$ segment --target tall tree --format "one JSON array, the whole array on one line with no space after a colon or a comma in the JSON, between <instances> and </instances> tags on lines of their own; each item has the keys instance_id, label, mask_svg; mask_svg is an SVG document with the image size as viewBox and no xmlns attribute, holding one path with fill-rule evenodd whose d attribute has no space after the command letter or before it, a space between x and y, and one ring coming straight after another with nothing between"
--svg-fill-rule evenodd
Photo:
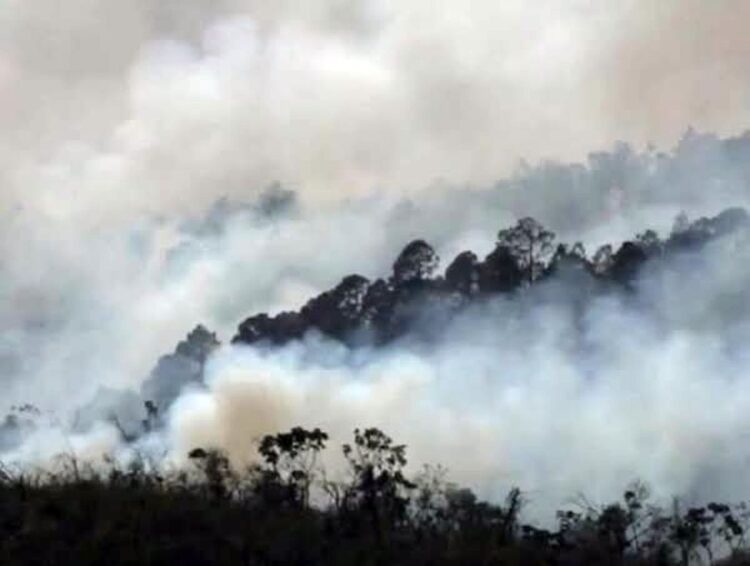
<instances>
[{"instance_id":1,"label":"tall tree","mask_svg":"<svg viewBox=\"0 0 750 566\"><path fill-rule=\"evenodd\" d=\"M540 276L544 269L546 260L553 251L554 233L546 229L541 223L530 217L526 217L519 220L514 227L501 230L498 234L498 246L506 248L512 253L524 275L525 283L530 284Z\"/></svg>"},{"instance_id":2,"label":"tall tree","mask_svg":"<svg viewBox=\"0 0 750 566\"><path fill-rule=\"evenodd\" d=\"M466 251L459 254L447 268L445 274L445 279L448 286L451 290L457 291L465 295L470 295L476 293L479 288L479 262L476 255L470 251Z\"/></svg>"},{"instance_id":3,"label":"tall tree","mask_svg":"<svg viewBox=\"0 0 750 566\"><path fill-rule=\"evenodd\" d=\"M511 251L506 246L498 245L484 260L479 267L479 288L482 293L487 293L508 292L517 288L521 283L524 277L524 273L520 269L517 259Z\"/></svg>"},{"instance_id":4,"label":"tall tree","mask_svg":"<svg viewBox=\"0 0 750 566\"><path fill-rule=\"evenodd\" d=\"M433 274L439 263L439 258L433 248L423 240L414 240L407 245L400 254L394 263L393 268L393 279L396 285L426 280Z\"/></svg>"}]
</instances>

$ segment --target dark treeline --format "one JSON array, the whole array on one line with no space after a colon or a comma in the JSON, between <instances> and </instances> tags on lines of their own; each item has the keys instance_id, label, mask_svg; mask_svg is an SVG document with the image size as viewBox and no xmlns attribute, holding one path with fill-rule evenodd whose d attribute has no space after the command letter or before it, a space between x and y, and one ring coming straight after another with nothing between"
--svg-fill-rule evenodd
<instances>
[{"instance_id":1,"label":"dark treeline","mask_svg":"<svg viewBox=\"0 0 750 566\"><path fill-rule=\"evenodd\" d=\"M272 316L262 313L245 319L232 342L244 344L284 344L314 330L351 345L363 342L380 344L395 340L419 328L416 322L427 312L439 311L447 317L469 304L500 294L509 294L544 282L560 274L573 272L582 277L592 295L614 288L629 289L642 266L649 260L663 260L678 253L696 250L712 239L749 225L748 213L743 209L733 207L712 218L701 218L691 223L683 214L677 218L671 235L663 240L650 229L621 244L616 250L605 244L589 257L581 244L555 243L555 234L531 217L523 218L514 226L499 231L495 249L481 261L472 251L464 251L449 263L443 274L437 274L439 259L434 249L424 240L411 241L399 254L388 277L371 281L357 274L348 275L335 287L310 300L298 312L285 312Z\"/></svg>"},{"instance_id":2,"label":"dark treeline","mask_svg":"<svg viewBox=\"0 0 750 566\"><path fill-rule=\"evenodd\" d=\"M448 483L442 470L429 468L411 478L405 471L407 450L378 429L355 430L353 442L341 446L348 470L343 480L330 480L318 460L329 439L324 431L295 428L287 432L266 436L257 444L258 462L238 472L220 451L195 449L189 454L193 467L172 473L158 472L139 459L124 469L115 465L96 471L71 459L65 460L62 472L34 476L0 468L0 564L90 565L148 564L214 565L311 565L388 564L629 565L750 564L744 541L750 513L746 507L713 502L701 507L685 508L677 502L668 510L649 503L648 488L637 483L626 489L621 501L599 506L583 499L558 513L556 526L548 529L522 523L522 509L527 497L518 489L511 489L502 505L480 501L471 490Z\"/></svg>"},{"instance_id":3,"label":"dark treeline","mask_svg":"<svg viewBox=\"0 0 750 566\"><path fill-rule=\"evenodd\" d=\"M337 286L309 300L299 311L282 312L273 316L261 312L242 321L232 342L261 348L281 346L315 331L351 347L384 345L402 339L425 339L444 328L451 319L467 308L500 297L512 297L560 279L574 282L577 300L585 301L606 293L637 294L637 277L646 265L666 266L670 258L699 251L710 241L749 227L750 219L744 208L730 208L713 217L689 221L685 215L676 217L671 234L663 238L650 229L616 247L604 245L589 256L581 244L557 243L554 234L532 218L523 218L514 225L499 231L495 248L482 260L473 251L464 251L451 260L443 272L437 272L440 261L434 249L422 239L409 242L395 260L390 275L372 281L358 274L346 275ZM170 354L162 356L138 392L101 389L92 402L77 411L74 427L83 431L102 418L112 420L127 441L160 426L160 418L187 385L202 385L205 364L211 352L221 344L215 334L199 324ZM17 444L24 429L33 428L33 406L14 408L0 425L0 450Z\"/></svg>"},{"instance_id":4,"label":"dark treeline","mask_svg":"<svg viewBox=\"0 0 750 566\"><path fill-rule=\"evenodd\" d=\"M220 451L199 449L190 453L193 468L168 474L142 460L123 470L113 464L107 473L86 468L70 459L64 473L35 475L0 467L0 564L699 564L750 564L744 549L748 515L744 506L716 503L690 509L677 504L665 510L649 503L647 489L637 484L626 490L620 502L598 505L584 501L560 512L555 528L524 525L520 513L526 499L520 490L511 490L504 505L481 501L469 490L450 484L438 469L409 477L405 471L406 450L377 429L356 430L353 442L342 447L349 474L341 481L332 481L318 463L329 438L323 431L296 429L260 439L257 464L238 471ZM669 237L647 231L616 247L604 246L589 256L581 245L558 244L552 232L530 217L499 231L495 248L483 260L470 251L460 253L438 274L439 258L427 241L414 240L398 255L389 276L371 281L359 275L347 275L338 285L307 302L298 312L254 315L240 324L234 343L270 349L316 332L352 347L382 345L405 339L430 340L430 316L446 321L468 307L501 297L525 296L548 283L572 277L584 299L610 293L638 296L638 275L648 266L667 266L669 259L699 251L710 241L750 227L747 211L737 208L691 222L679 216ZM161 417L187 384L202 384L205 363L220 343L215 334L199 325L169 354L161 358L139 392L106 391L79 412L73 427L82 430L98 419L108 418L120 429L124 442L134 441L162 427ZM40 416L32 405L16 407L0 428L2 450L15 447Z\"/></svg>"}]
</instances>

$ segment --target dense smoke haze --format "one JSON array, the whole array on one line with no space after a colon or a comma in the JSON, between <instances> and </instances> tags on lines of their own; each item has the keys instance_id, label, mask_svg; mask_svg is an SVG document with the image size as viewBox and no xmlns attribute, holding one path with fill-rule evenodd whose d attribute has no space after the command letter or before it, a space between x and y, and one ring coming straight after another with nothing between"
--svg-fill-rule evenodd
<instances>
[{"instance_id":1,"label":"dense smoke haze","mask_svg":"<svg viewBox=\"0 0 750 566\"><path fill-rule=\"evenodd\" d=\"M169 409L163 429L140 440L140 448L179 464L194 446L221 446L239 463L248 458L253 438L296 425L319 426L343 442L355 426L379 426L408 446L412 463L443 463L455 479L494 499L519 484L544 513L578 490L598 499L616 496L627 482L641 477L660 495L748 497L746 436L750 429L747 292L750 275L745 231L640 272L633 295L613 293L585 301L582 281L561 275L528 290L465 309L426 342L407 337L384 346L349 347L316 333L272 349L229 344L240 321L257 312L296 309L350 273L387 278L396 255L411 239L425 238L442 258L440 270L467 248L483 257L493 249L498 230L532 215L568 243L581 241L590 255L605 242L616 246L650 227L666 238L680 211L694 219L750 203L750 76L747 2L585 2L432 2L203 0L106 2L102 0L9 0L0 7L0 349L2 412L27 401L42 409L44 424L5 454L11 460L43 466L64 450L95 459L106 453L132 454L103 411L83 432L72 424L77 410L103 391L138 391L157 361L200 322L216 333L222 344L207 361L203 386L188 387Z\"/></svg>"}]
</instances>

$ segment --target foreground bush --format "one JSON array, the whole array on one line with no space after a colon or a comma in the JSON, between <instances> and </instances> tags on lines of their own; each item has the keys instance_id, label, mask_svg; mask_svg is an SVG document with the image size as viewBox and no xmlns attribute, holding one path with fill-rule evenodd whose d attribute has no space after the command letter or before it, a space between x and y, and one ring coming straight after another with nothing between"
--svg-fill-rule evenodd
<instances>
[{"instance_id":1,"label":"foreground bush","mask_svg":"<svg viewBox=\"0 0 750 566\"><path fill-rule=\"evenodd\" d=\"M266 437L258 444L260 463L240 472L232 469L226 457L216 450L192 450L194 469L164 476L137 463L124 470L113 466L107 473L82 469L72 460L62 473L40 476L4 471L0 473L0 564L79 565L159 564L204 565L242 564L246 565L505 564L511 565L578 564L667 565L710 564L750 564L744 549L746 507L714 503L698 508L664 510L648 504L648 491L638 484L625 492L622 501L600 507L588 504L559 512L557 527L551 531L521 524L522 492L513 488L502 506L481 501L470 491L446 483L441 469L428 469L412 479L405 475L406 451L378 429L355 430L353 443L342 446L350 474L344 482L327 480L317 461L328 439L324 431L297 429Z\"/></svg>"}]
</instances>

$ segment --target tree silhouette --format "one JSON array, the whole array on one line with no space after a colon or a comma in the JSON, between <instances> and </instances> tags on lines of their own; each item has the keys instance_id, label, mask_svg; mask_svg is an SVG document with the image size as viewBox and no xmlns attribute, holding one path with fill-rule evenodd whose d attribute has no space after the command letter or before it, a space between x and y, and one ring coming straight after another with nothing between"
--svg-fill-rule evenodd
<instances>
[{"instance_id":1,"label":"tree silhouette","mask_svg":"<svg viewBox=\"0 0 750 566\"><path fill-rule=\"evenodd\" d=\"M123 468L111 458L106 469L86 467L73 460L58 471L35 476L0 463L0 564L169 564L229 565L234 564L341 564L425 564L443 565L470 564L618 566L661 566L707 564L738 566L749 563L745 535L750 515L746 504L711 503L682 510L677 500L670 512L648 502L648 489L636 482L619 501L597 505L580 496L576 510L559 510L557 525L546 529L522 523L523 498L520 489L511 488L503 504L481 500L471 490L445 481L445 472L427 472L413 482L405 473L405 449L376 428L355 430L354 443L343 448L353 478L345 485L347 502L318 500L309 505L304 492L317 468L315 463L328 438L324 432L296 427L287 432L264 436L258 448L264 463L238 471L221 450L196 448L188 455L197 472L156 470L138 458Z\"/></svg>"},{"instance_id":2,"label":"tree silhouette","mask_svg":"<svg viewBox=\"0 0 750 566\"><path fill-rule=\"evenodd\" d=\"M162 356L149 376L141 385L141 399L152 402L165 411L177 397L185 386L191 383L198 383L202 382L204 365L209 356L220 344L215 334L209 331L202 325L198 325L177 346L174 353Z\"/></svg>"},{"instance_id":3,"label":"tree silhouette","mask_svg":"<svg viewBox=\"0 0 750 566\"><path fill-rule=\"evenodd\" d=\"M335 288L322 294L308 302L301 310L301 314L305 321L306 325L316 328L329 335L341 339L346 338L347 333L357 328L361 322L365 299L369 286L369 280L359 275L348 275Z\"/></svg>"},{"instance_id":4,"label":"tree silhouette","mask_svg":"<svg viewBox=\"0 0 750 566\"><path fill-rule=\"evenodd\" d=\"M302 338L309 330L314 329L351 346L369 343L381 345L411 333L417 338L430 340L430 328L439 328L460 309L494 294L510 292L523 285L530 286L540 279L581 272L596 275L596 282L585 295L619 287L632 290L634 281L646 259L655 262L686 250L698 248L713 239L750 226L747 213L742 209L729 209L712 218L701 218L691 223L681 216L669 238L662 240L655 231L648 230L621 245L615 253L609 244L600 247L589 261L581 244L554 246L555 235L532 218L521 218L516 225L500 231L495 249L480 262L472 251L461 252L447 267L444 278L434 276L439 260L433 248L423 240L414 240L407 245L394 262L391 276L370 281L359 275L348 275L335 287L313 298L298 312L284 312L272 317L262 313L249 317L240 324L233 342L254 344L262 341L272 346ZM189 380L200 380L201 368L191 357L179 355L177 359L167 356L158 373L194 374ZM184 378L177 374L173 381L176 389ZM613 283L615 287L600 283Z\"/></svg>"},{"instance_id":5,"label":"tree silhouette","mask_svg":"<svg viewBox=\"0 0 750 566\"><path fill-rule=\"evenodd\" d=\"M263 436L258 451L262 456L267 467L265 471L265 485L272 483L278 483L283 489L285 497L291 503L305 507L309 505L310 488L313 480L318 455L325 447L328 435L317 428L311 431L298 427L294 427L289 432Z\"/></svg>"},{"instance_id":6,"label":"tree silhouette","mask_svg":"<svg viewBox=\"0 0 750 566\"><path fill-rule=\"evenodd\" d=\"M609 243L604 245L600 246L594 254L591 261L593 271L596 275L605 276L609 271L613 262L613 254L612 247Z\"/></svg>"},{"instance_id":7,"label":"tree silhouette","mask_svg":"<svg viewBox=\"0 0 750 566\"><path fill-rule=\"evenodd\" d=\"M563 270L569 271L572 270L578 270L586 272L590 272L592 267L586 256L585 250L582 244L579 242L571 246L562 243L558 245L550 261L546 271L546 275L553 275Z\"/></svg>"},{"instance_id":8,"label":"tree silhouette","mask_svg":"<svg viewBox=\"0 0 750 566\"><path fill-rule=\"evenodd\" d=\"M393 265L393 273L392 277L395 284L400 285L422 281L429 278L433 274L439 263L439 259L433 248L423 240L414 240L407 245L402 251L396 260Z\"/></svg>"},{"instance_id":9,"label":"tree silhouette","mask_svg":"<svg viewBox=\"0 0 750 566\"><path fill-rule=\"evenodd\" d=\"M450 289L465 295L471 295L479 292L480 265L476 255L470 251L464 251L458 255L448 267L445 273L445 277L446 283Z\"/></svg>"},{"instance_id":10,"label":"tree silhouette","mask_svg":"<svg viewBox=\"0 0 750 566\"><path fill-rule=\"evenodd\" d=\"M646 253L641 246L633 242L625 241L612 258L612 262L610 270L610 274L613 280L625 285L631 285L641 266L648 258Z\"/></svg>"},{"instance_id":11,"label":"tree silhouette","mask_svg":"<svg viewBox=\"0 0 750 566\"><path fill-rule=\"evenodd\" d=\"M638 244L648 257L661 254L664 248L664 244L660 239L657 233L653 230L649 229L637 235L636 240Z\"/></svg>"},{"instance_id":12,"label":"tree silhouette","mask_svg":"<svg viewBox=\"0 0 750 566\"><path fill-rule=\"evenodd\" d=\"M386 539L388 530L405 519L408 501L408 491L416 486L406 478L403 470L406 464L405 445L395 445L391 438L377 428L368 428L363 430L354 429L354 445L344 444L342 449L353 476L353 482L347 495L347 500L365 511L369 516L376 535L381 543Z\"/></svg>"},{"instance_id":13,"label":"tree silhouette","mask_svg":"<svg viewBox=\"0 0 750 566\"><path fill-rule=\"evenodd\" d=\"M533 218L527 217L519 220L515 226L511 228L500 230L498 234L498 246L506 248L516 259L520 268L524 275L524 279L527 285L533 283L543 272L546 259L552 252L555 235Z\"/></svg>"},{"instance_id":14,"label":"tree silhouette","mask_svg":"<svg viewBox=\"0 0 750 566\"><path fill-rule=\"evenodd\" d=\"M481 292L486 294L491 293L509 292L516 288L522 283L524 275L518 263L517 259L510 249L503 245L498 245L485 259L479 267L479 288Z\"/></svg>"}]
</instances>

